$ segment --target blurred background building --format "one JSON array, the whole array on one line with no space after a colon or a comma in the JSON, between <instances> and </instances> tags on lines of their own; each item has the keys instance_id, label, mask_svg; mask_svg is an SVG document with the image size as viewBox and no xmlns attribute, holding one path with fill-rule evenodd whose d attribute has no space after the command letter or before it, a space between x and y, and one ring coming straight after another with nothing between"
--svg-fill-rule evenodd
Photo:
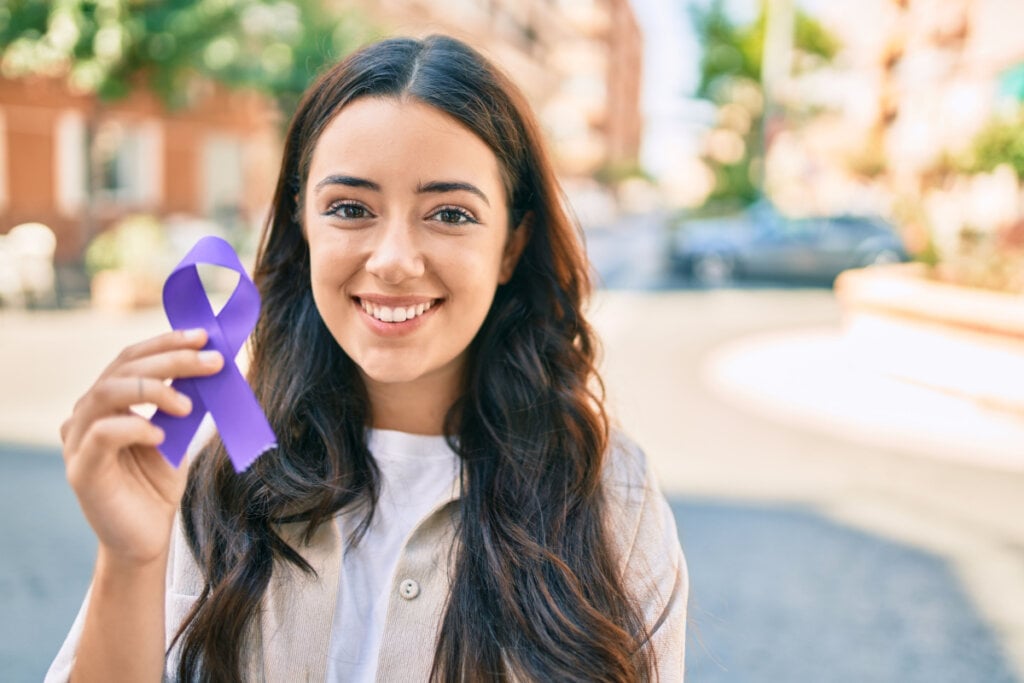
<instances>
[{"instance_id":1,"label":"blurred background building","mask_svg":"<svg viewBox=\"0 0 1024 683\"><path fill-rule=\"evenodd\" d=\"M688 665L695 681L1024 682L1024 385L1024 55L1023 0L202 0L166 2L123 0L14 0L0 4L0 512L13 552L0 556L1 611L0 680L39 680L77 608L93 563L92 537L62 476L59 425L117 348L167 329L158 298L166 274L201 234L223 234L247 259L270 202L287 117L318 70L377 36L445 32L465 39L499 63L524 90L552 147L559 174L582 226L598 289L588 310L607 351L602 367L611 415L644 447L671 498L693 575Z\"/></svg>"},{"instance_id":2,"label":"blurred background building","mask_svg":"<svg viewBox=\"0 0 1024 683\"><path fill-rule=\"evenodd\" d=\"M984 136L1007 124L1019 128L1019 110L1024 91L1024 46L1008 28L1024 20L1024 4L1008 0L871 0L857 3L823 3L818 18L843 47L831 63L792 78L781 86L778 97L796 113L795 125L789 125L768 154L769 174L779 201L804 211L834 211L855 207L894 215L908 230L907 238L920 250L930 228L937 242L950 242L964 226L990 233L1019 221L1021 198L1017 180L1024 167L1014 167L1011 149L990 150L991 142ZM914 220L915 211L927 221L927 227Z\"/></svg>"},{"instance_id":3,"label":"blurred background building","mask_svg":"<svg viewBox=\"0 0 1024 683\"><path fill-rule=\"evenodd\" d=\"M563 176L590 176L609 169L636 166L641 134L640 96L642 37L629 0L460 0L454 3L437 0L387 0L383 2L360 1L359 5L376 23L400 34L425 35L434 32L448 33L468 42L501 64L530 99L553 147L555 159Z\"/></svg>"},{"instance_id":4,"label":"blurred background building","mask_svg":"<svg viewBox=\"0 0 1024 683\"><path fill-rule=\"evenodd\" d=\"M143 212L166 216L177 214L203 216L224 224L255 220L268 204L275 179L279 128L270 103L258 95L207 84L189 107L171 111L149 90L137 89L124 99L106 104L95 96L70 92L63 79L53 78L0 79L0 154L5 172L0 180L0 222L6 229L24 222L39 221L51 227L57 235L57 261L68 262L81 258L87 241L128 214Z\"/></svg>"},{"instance_id":5,"label":"blurred background building","mask_svg":"<svg viewBox=\"0 0 1024 683\"><path fill-rule=\"evenodd\" d=\"M58 264L79 262L89 241L124 217L137 213L210 219L227 230L252 228L263 220L273 189L283 124L298 94L319 70L374 35L449 33L464 39L493 58L524 89L550 139L559 172L566 178L610 175L636 167L641 134L640 95L642 37L628 0L462 0L456 4L430 0L235 3L233 19L220 10L222 3L199 2L159 17L130 3L113 3L106 19L63 11L76 3L11 16L9 9L0 82L0 234L25 221L43 222L56 232ZM315 62L301 51L303 41L322 46ZM263 73L246 73L238 62L255 58ZM289 83L273 83L274 70L288 71ZM224 28L202 33L207 21ZM192 48L200 61L179 53ZM331 41L316 41L318 31Z\"/></svg>"}]
</instances>

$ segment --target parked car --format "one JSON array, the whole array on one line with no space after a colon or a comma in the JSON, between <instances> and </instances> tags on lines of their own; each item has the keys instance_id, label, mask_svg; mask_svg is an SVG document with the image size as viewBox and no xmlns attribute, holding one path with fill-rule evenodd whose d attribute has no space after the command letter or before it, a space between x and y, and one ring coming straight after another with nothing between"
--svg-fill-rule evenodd
<instances>
[{"instance_id":1,"label":"parked car","mask_svg":"<svg viewBox=\"0 0 1024 683\"><path fill-rule=\"evenodd\" d=\"M909 259L904 246L894 227L879 217L845 215L791 218L783 215L770 203L761 200L742 213L727 217L687 220L675 227L670 240L670 256L674 266L690 275L696 282L707 285L721 284L738 277L802 279L831 282L842 270L875 264L900 262Z\"/></svg>"}]
</instances>

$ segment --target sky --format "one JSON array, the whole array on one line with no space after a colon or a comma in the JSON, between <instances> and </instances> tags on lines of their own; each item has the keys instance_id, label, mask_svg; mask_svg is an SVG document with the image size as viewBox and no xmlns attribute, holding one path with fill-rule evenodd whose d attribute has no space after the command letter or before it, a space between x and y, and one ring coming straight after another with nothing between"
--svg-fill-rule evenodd
<instances>
[{"instance_id":1,"label":"sky","mask_svg":"<svg viewBox=\"0 0 1024 683\"><path fill-rule=\"evenodd\" d=\"M633 7L644 37L644 62L643 101L645 110L657 109L676 97L692 91L696 83L699 48L683 3L678 0L632 0Z\"/></svg>"},{"instance_id":2,"label":"sky","mask_svg":"<svg viewBox=\"0 0 1024 683\"><path fill-rule=\"evenodd\" d=\"M645 106L656 107L661 102L674 96L690 95L696 87L700 52L689 14L689 7L694 5L703 6L709 4L707 0L630 0L644 35L645 45ZM727 0L726 5L730 14L740 22L753 18L758 2L754 0Z\"/></svg>"},{"instance_id":3,"label":"sky","mask_svg":"<svg viewBox=\"0 0 1024 683\"><path fill-rule=\"evenodd\" d=\"M700 119L700 113L690 99L697 83L700 51L687 10L686 0L631 0L644 40L644 59L641 109L644 119L644 135L639 162L649 172L658 177L670 173L675 160L681 157L694 156L699 139L699 128L689 122Z\"/></svg>"}]
</instances>

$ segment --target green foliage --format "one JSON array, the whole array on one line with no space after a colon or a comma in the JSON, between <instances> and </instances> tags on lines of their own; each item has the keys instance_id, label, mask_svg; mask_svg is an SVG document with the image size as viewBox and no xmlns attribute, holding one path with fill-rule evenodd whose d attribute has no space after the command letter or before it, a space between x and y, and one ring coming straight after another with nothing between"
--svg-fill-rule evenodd
<instances>
[{"instance_id":1,"label":"green foliage","mask_svg":"<svg viewBox=\"0 0 1024 683\"><path fill-rule=\"evenodd\" d=\"M746 83L761 91L763 56L769 4L762 0L757 18L749 24L739 25L728 15L724 0L712 0L705 8L693 3L689 8L692 21L702 48L697 96L721 105L736 101L737 84ZM761 106L752 107L747 105L751 118L750 130L744 131L745 155L739 162L724 164L708 159L716 178L716 185L709 199L710 203L730 207L755 201L759 195L757 171L762 167L764 114ZM831 60L839 49L838 41L812 17L796 8L793 28L794 48L801 56L812 56L824 62Z\"/></svg>"},{"instance_id":2,"label":"green foliage","mask_svg":"<svg viewBox=\"0 0 1024 683\"><path fill-rule=\"evenodd\" d=\"M724 81L736 78L746 78L759 84L761 80L765 33L767 22L767 3L762 0L758 17L749 25L738 25L729 17L723 0L712 0L705 10L694 4L689 7L692 21L702 48L700 79L697 90L697 96L718 102ZM826 62L832 60L839 48L839 42L818 21L798 8L794 14L794 48L801 53L817 57Z\"/></svg>"},{"instance_id":3,"label":"green foliage","mask_svg":"<svg viewBox=\"0 0 1024 683\"><path fill-rule=\"evenodd\" d=\"M1007 164L1012 167L1018 178L1024 179L1024 108L1020 108L1013 116L999 117L994 119L980 131L973 141L969 155L961 164L968 173L990 172L1000 165Z\"/></svg>"},{"instance_id":4,"label":"green foliage","mask_svg":"<svg viewBox=\"0 0 1024 683\"><path fill-rule=\"evenodd\" d=\"M702 49L700 65L700 77L696 95L717 102L717 89L723 79L743 77L759 83L761 76L761 48L763 44L763 31L759 36L749 27L737 26L728 15L723 0L713 0L705 10L692 3L689 8L693 24Z\"/></svg>"},{"instance_id":5,"label":"green foliage","mask_svg":"<svg viewBox=\"0 0 1024 683\"><path fill-rule=\"evenodd\" d=\"M85 252L85 264L87 273L92 276L101 271L108 270L125 270L142 274L163 270L162 257L167 251L167 238L163 226L155 217L143 214L127 216L113 227L94 238L89 244Z\"/></svg>"},{"instance_id":6,"label":"green foliage","mask_svg":"<svg viewBox=\"0 0 1024 683\"><path fill-rule=\"evenodd\" d=\"M325 10L322 0L170 0L141 2L136 0L12 0L0 12L0 63L6 76L66 74L74 90L95 93L105 100L125 96L140 77L171 107L187 105L192 79L207 78L233 87L260 90L275 99L286 114L293 110L298 98L322 67L373 36L370 27L355 14L334 15Z\"/></svg>"},{"instance_id":7,"label":"green foliage","mask_svg":"<svg viewBox=\"0 0 1024 683\"><path fill-rule=\"evenodd\" d=\"M840 47L839 41L820 24L817 20L803 12L798 10L795 15L794 36L794 41L796 48L805 54L815 56L826 62L832 61Z\"/></svg>"},{"instance_id":8,"label":"green foliage","mask_svg":"<svg viewBox=\"0 0 1024 683\"><path fill-rule=\"evenodd\" d=\"M642 166L635 162L609 162L596 170L594 174L594 179L605 185L614 186L626 180L637 178L643 180L652 181L653 179Z\"/></svg>"},{"instance_id":9,"label":"green foliage","mask_svg":"<svg viewBox=\"0 0 1024 683\"><path fill-rule=\"evenodd\" d=\"M732 164L718 164L713 169L716 179L715 187L709 198L709 202L726 206L736 205L745 206L756 201L760 193L751 173L751 161L748 157L739 162Z\"/></svg>"}]
</instances>

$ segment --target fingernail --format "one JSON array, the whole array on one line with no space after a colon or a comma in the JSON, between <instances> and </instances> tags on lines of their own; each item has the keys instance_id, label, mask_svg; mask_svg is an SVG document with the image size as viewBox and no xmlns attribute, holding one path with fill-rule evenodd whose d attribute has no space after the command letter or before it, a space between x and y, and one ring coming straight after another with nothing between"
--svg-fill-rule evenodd
<instances>
[{"instance_id":1,"label":"fingernail","mask_svg":"<svg viewBox=\"0 0 1024 683\"><path fill-rule=\"evenodd\" d=\"M202 328L197 328L193 329L184 330L183 335L187 341L197 341L202 338L205 334L205 330Z\"/></svg>"},{"instance_id":2,"label":"fingernail","mask_svg":"<svg viewBox=\"0 0 1024 683\"><path fill-rule=\"evenodd\" d=\"M200 362L206 365L213 366L219 364L221 361L221 355L218 351L212 350L205 350L198 353Z\"/></svg>"},{"instance_id":3,"label":"fingernail","mask_svg":"<svg viewBox=\"0 0 1024 683\"><path fill-rule=\"evenodd\" d=\"M191 412L192 404L192 400L186 395L180 393L176 395L176 401L179 406L183 411L187 412Z\"/></svg>"}]
</instances>

